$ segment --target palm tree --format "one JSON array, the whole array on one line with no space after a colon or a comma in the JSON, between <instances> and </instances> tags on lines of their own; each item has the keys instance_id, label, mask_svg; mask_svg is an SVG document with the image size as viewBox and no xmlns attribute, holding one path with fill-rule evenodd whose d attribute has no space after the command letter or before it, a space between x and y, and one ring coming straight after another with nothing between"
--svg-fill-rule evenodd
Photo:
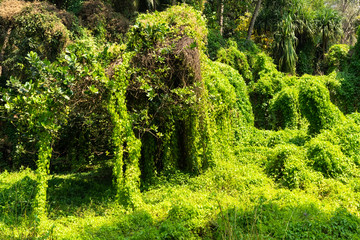
<instances>
[{"instance_id":1,"label":"palm tree","mask_svg":"<svg viewBox=\"0 0 360 240\"><path fill-rule=\"evenodd\" d=\"M275 34L275 43L274 50L275 56L278 60L279 68L281 71L286 72L293 74L295 73L295 70L297 58L296 49L297 39L295 35L296 27L295 22L294 24L293 17L289 14L284 16L283 20L279 23L277 32Z\"/></svg>"},{"instance_id":2,"label":"palm tree","mask_svg":"<svg viewBox=\"0 0 360 240\"><path fill-rule=\"evenodd\" d=\"M329 8L323 8L316 12L317 13L315 21L317 30L318 34L319 32L318 38L320 39L320 43L318 43L322 46L323 58L327 51L331 42L336 40L341 36L342 30L342 18L339 13L339 12L333 9Z\"/></svg>"}]
</instances>

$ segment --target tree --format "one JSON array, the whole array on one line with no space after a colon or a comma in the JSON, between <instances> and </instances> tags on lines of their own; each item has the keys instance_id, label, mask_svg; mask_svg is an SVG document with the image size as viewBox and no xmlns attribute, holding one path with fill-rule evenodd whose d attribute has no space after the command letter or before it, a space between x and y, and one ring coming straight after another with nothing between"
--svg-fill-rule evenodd
<instances>
[{"instance_id":1,"label":"tree","mask_svg":"<svg viewBox=\"0 0 360 240\"><path fill-rule=\"evenodd\" d=\"M219 11L219 22L220 30L220 34L223 35L223 29L224 21L223 19L224 15L223 17L224 13L224 0L219 0L219 5L218 3L219 8L218 13Z\"/></svg>"},{"instance_id":2,"label":"tree","mask_svg":"<svg viewBox=\"0 0 360 240\"><path fill-rule=\"evenodd\" d=\"M8 83L8 87L3 93L3 99L8 116L17 128L23 134L29 137L31 141L36 142L38 157L36 161L37 169L36 173L37 177L37 182L33 216L37 221L36 230L41 231L45 230L44 223L47 218L47 198L48 176L54 141L58 134L59 129L67 120L69 109L67 104L71 94L69 90L71 79L69 75L66 71L66 67L60 66L53 64L46 60L42 61L36 52L30 52L26 58L30 65L29 71L33 74L24 84L17 78L11 77ZM54 81L54 79L61 79L61 81Z\"/></svg>"},{"instance_id":3,"label":"tree","mask_svg":"<svg viewBox=\"0 0 360 240\"><path fill-rule=\"evenodd\" d=\"M296 49L297 39L295 35L296 26L291 15L286 15L278 27L278 30L275 35L275 56L277 56L279 67L280 70L286 72L293 74L295 73L295 70L297 58Z\"/></svg>"},{"instance_id":4,"label":"tree","mask_svg":"<svg viewBox=\"0 0 360 240\"><path fill-rule=\"evenodd\" d=\"M248 31L247 38L247 40L250 40L251 36L251 34L252 34L256 19L260 9L261 4L261 0L258 0L252 17Z\"/></svg>"},{"instance_id":5,"label":"tree","mask_svg":"<svg viewBox=\"0 0 360 240\"><path fill-rule=\"evenodd\" d=\"M338 11L335 10L331 8L324 7L317 12L317 15L315 20L317 29L316 30L319 34L321 40L320 44L322 48L322 56L323 58L328 49L331 41L333 41L337 40L340 36L342 32L341 23L342 19Z\"/></svg>"},{"instance_id":6,"label":"tree","mask_svg":"<svg viewBox=\"0 0 360 240\"><path fill-rule=\"evenodd\" d=\"M343 33L341 37L341 42L344 43L352 45L354 42L356 38L355 34L356 32L356 26L357 26L356 22L357 18L360 14L360 4L359 0L338 0L334 1L330 1L330 2L339 12L342 17L342 25Z\"/></svg>"}]
</instances>

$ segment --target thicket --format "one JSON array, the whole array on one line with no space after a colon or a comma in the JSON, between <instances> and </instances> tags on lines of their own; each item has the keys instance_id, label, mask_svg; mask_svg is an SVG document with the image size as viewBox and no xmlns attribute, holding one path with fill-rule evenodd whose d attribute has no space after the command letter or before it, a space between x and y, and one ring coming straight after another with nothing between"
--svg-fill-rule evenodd
<instances>
[{"instance_id":1,"label":"thicket","mask_svg":"<svg viewBox=\"0 0 360 240\"><path fill-rule=\"evenodd\" d=\"M120 13L115 11L111 5L105 2L98 0L93 0L91 1L85 1L78 6L77 16L78 16L81 25L92 31L92 35L101 38L105 41L116 42L122 42L125 34L128 30L130 22L127 18Z\"/></svg>"},{"instance_id":2,"label":"thicket","mask_svg":"<svg viewBox=\"0 0 360 240\"><path fill-rule=\"evenodd\" d=\"M246 83L250 83L252 80L252 73L250 69L246 55L242 52L238 50L238 47L236 42L230 40L228 43L229 47L225 49L226 48L219 49L218 53L217 54L217 61L224 63L231 66L232 67L238 71L244 79L245 79Z\"/></svg>"},{"instance_id":3,"label":"thicket","mask_svg":"<svg viewBox=\"0 0 360 240\"><path fill-rule=\"evenodd\" d=\"M307 78L305 76L300 84L299 98L300 110L302 114L306 117L309 122L309 134L315 134L319 133L322 129L326 129L330 128L337 123L345 119L342 113L330 100L330 95L328 89L322 83L318 82L313 78Z\"/></svg>"},{"instance_id":4,"label":"thicket","mask_svg":"<svg viewBox=\"0 0 360 240\"><path fill-rule=\"evenodd\" d=\"M336 43L340 38L342 31L341 27L342 17L339 11L330 7L323 3L292 0L283 0L276 2L265 0L261 11L256 21L255 27L259 34L263 34L275 41L270 45L272 49L270 52L278 66L279 70L292 74L297 73L301 75L305 73L309 74L326 72L327 68L323 61L331 45Z\"/></svg>"},{"instance_id":5,"label":"thicket","mask_svg":"<svg viewBox=\"0 0 360 240\"><path fill-rule=\"evenodd\" d=\"M299 97L299 93L297 89L292 88L288 87L289 88L285 88L276 94L273 99L270 100L270 104L269 108L271 124L273 129L283 129L287 128L294 129L298 128L300 124L300 113L298 97Z\"/></svg>"},{"instance_id":6,"label":"thicket","mask_svg":"<svg viewBox=\"0 0 360 240\"><path fill-rule=\"evenodd\" d=\"M47 179L54 151L58 154L52 164L52 170L57 171L69 164L71 169L79 169L96 164L100 159L111 160L117 189L117 197L125 206L136 207L141 204L140 187L147 188L160 177L169 175L179 170L197 175L215 164L217 159L222 153L215 150L215 146L222 146L226 149L235 144L235 136L239 137L238 128L248 126L252 123L251 106L248 100L245 82L239 73L226 65L211 62L204 53L207 30L203 17L197 12L186 6L176 6L165 12L140 16L127 35L128 40L126 45L121 46L117 44L101 46L96 44L96 40L85 32L77 39L60 55L64 45L57 46L57 51L52 62L46 60L40 49L32 49L22 62L27 65L25 74L17 74L11 77L2 91L3 113L7 121L14 123L17 140L15 148L19 150L16 162L19 166L27 163L22 161L25 152L36 152L37 188L35 199L35 214L41 223L45 221L47 200ZM10 52L10 56L23 56L17 52ZM47 29L39 28L41 34L45 33Z\"/></svg>"},{"instance_id":7,"label":"thicket","mask_svg":"<svg viewBox=\"0 0 360 240\"><path fill-rule=\"evenodd\" d=\"M71 9L75 15L59 10L45 2L28 3L17 1L2 1L1 9L12 9L8 15L0 10L1 31L0 44L5 61L1 78L0 125L0 171L18 169L22 166L33 168L14 174L4 171L0 176L0 236L10 237L8 225L18 227L12 234L19 238L51 237L66 238L194 239L199 238L219 239L261 237L299 239L314 236L320 238L355 238L360 232L358 226L360 143L360 118L357 112L358 86L359 43L350 52L345 45L335 45L329 49L323 69L330 75L300 77L283 73L279 70L295 73L295 66L303 66L302 72L311 72L317 67L311 54L307 60L296 53L301 49L305 55L312 47L306 48L308 30L295 29L289 8L284 19L278 19L275 11L274 22L279 21L276 30L281 41L277 47L287 51L277 56L275 61L252 43L235 37L228 41L214 29L209 31L203 14L187 5L172 6L165 11L140 14L127 31L129 21L102 1L79 1L63 2L62 8ZM301 5L295 19L307 20ZM321 42L321 50L328 49L329 37ZM192 1L198 9L203 9L203 1ZM67 232L62 232L72 223L75 227ZM292 42L299 36L299 45ZM65 19L77 19L70 24Z\"/></svg>"},{"instance_id":8,"label":"thicket","mask_svg":"<svg viewBox=\"0 0 360 240\"><path fill-rule=\"evenodd\" d=\"M2 8L0 14L2 38L1 51L2 71L1 76L3 80L1 85L4 86L5 80L12 76L16 76L20 78L26 78L29 73L26 73L28 66L25 57L31 51L37 52L40 57L54 61L69 43L70 34L69 29L74 18L71 14L57 10L56 8L46 3L40 3L30 4L20 1L5 1L1 3Z\"/></svg>"}]
</instances>

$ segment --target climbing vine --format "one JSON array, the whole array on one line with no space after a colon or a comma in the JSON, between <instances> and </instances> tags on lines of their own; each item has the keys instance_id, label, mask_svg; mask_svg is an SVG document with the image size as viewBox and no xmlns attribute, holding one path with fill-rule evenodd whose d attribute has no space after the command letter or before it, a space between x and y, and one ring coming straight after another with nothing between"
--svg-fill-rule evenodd
<instances>
[{"instance_id":1,"label":"climbing vine","mask_svg":"<svg viewBox=\"0 0 360 240\"><path fill-rule=\"evenodd\" d=\"M128 75L127 77L129 60L131 58L131 54L123 55L123 62L116 71L114 78L109 81L111 92L111 94L108 105L108 109L114 126L112 140L113 138L114 150L114 167L115 183L117 190L117 198L126 205L134 207L138 206L141 201L139 193L140 179L139 161L141 148L141 141L135 137L129 115L127 111L125 94L128 84ZM126 159L123 155L127 155Z\"/></svg>"},{"instance_id":2,"label":"climbing vine","mask_svg":"<svg viewBox=\"0 0 360 240\"><path fill-rule=\"evenodd\" d=\"M40 60L39 56L34 52L30 52L26 58L30 66L31 78L22 83L19 79L11 78L8 82L8 88L3 91L3 100L6 102L5 107L7 110L7 117L11 119L19 131L29 136L29 141L36 142L38 155L37 162L37 189L34 201L34 206L33 215L37 223L37 231L43 231L43 224L47 217L47 181L52 150L52 145L55 137L62 124L66 122L68 112L67 101L69 100L68 81L70 80L66 73L66 69L44 60ZM64 81L53 81L56 79L61 79Z\"/></svg>"},{"instance_id":3,"label":"climbing vine","mask_svg":"<svg viewBox=\"0 0 360 240\"><path fill-rule=\"evenodd\" d=\"M31 76L25 79L11 78L4 92L3 98L9 121L13 121L18 133L22 133L27 137L26 141L35 143L31 150L36 149L37 161L37 193L35 199L34 215L39 221L39 227L45 222L47 214L47 181L51 157L56 162L69 161L74 165L80 165L85 168L91 166L97 154L107 155L97 159L112 159L114 180L117 201L129 208L136 208L142 204L140 190L145 189L159 179L170 178L173 173L180 171L193 175L201 173L216 163L214 159L221 159L227 156L223 154L240 138L244 129L254 122L244 80L236 70L225 64L210 61L204 53L206 44L204 40L207 33L206 25L202 15L185 5L171 7L167 12L140 15L138 20L128 33L128 41L126 45L113 45L99 46L93 38L84 34L83 39L75 40L55 62L51 63L32 52L28 56L29 68L24 76ZM60 139L69 140L81 148L77 149L73 146L59 144ZM97 143L101 142L105 147L94 147L89 136L95 136Z\"/></svg>"}]
</instances>

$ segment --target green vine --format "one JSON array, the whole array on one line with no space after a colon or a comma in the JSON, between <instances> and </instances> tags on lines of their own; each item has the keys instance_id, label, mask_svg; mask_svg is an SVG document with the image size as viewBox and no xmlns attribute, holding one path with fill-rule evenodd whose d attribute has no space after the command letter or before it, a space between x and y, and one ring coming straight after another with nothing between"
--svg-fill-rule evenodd
<instances>
[{"instance_id":1,"label":"green vine","mask_svg":"<svg viewBox=\"0 0 360 240\"><path fill-rule=\"evenodd\" d=\"M39 136L38 146L39 152L38 151L37 170L37 191L35 197L35 204L34 213L35 219L39 220L39 226L40 232L44 227L41 225L47 220L47 198L48 178L50 162L51 157L52 153L52 145L51 147L52 140L52 136L45 132Z\"/></svg>"},{"instance_id":2,"label":"green vine","mask_svg":"<svg viewBox=\"0 0 360 240\"><path fill-rule=\"evenodd\" d=\"M140 192L140 176L139 159L141 155L141 141L135 137L129 115L127 111L126 102L126 91L128 84L128 70L129 59L131 58L131 54L124 55L123 62L116 71L116 76L110 82L111 96L108 104L108 108L114 127L113 131L114 157L114 167L115 183L117 190L117 199L125 205L127 206L136 207L141 203ZM127 154L126 158L123 157Z\"/></svg>"},{"instance_id":3,"label":"green vine","mask_svg":"<svg viewBox=\"0 0 360 240\"><path fill-rule=\"evenodd\" d=\"M69 110L67 104L69 97L68 85L70 81L65 69L57 65L44 60L40 60L39 56L34 52L30 52L26 58L30 65L31 78L23 83L18 79L11 77L7 84L8 88L3 91L3 99L6 103L7 114L19 131L28 136L29 140L36 142L38 157L36 162L37 166L37 189L34 201L34 208L33 215L36 222L37 231L41 233L44 229L44 223L47 218L47 212L46 208L47 202L47 189L48 185L47 181L52 151L53 140L61 126L66 122ZM65 82L54 81L54 79L61 79Z\"/></svg>"}]
</instances>

